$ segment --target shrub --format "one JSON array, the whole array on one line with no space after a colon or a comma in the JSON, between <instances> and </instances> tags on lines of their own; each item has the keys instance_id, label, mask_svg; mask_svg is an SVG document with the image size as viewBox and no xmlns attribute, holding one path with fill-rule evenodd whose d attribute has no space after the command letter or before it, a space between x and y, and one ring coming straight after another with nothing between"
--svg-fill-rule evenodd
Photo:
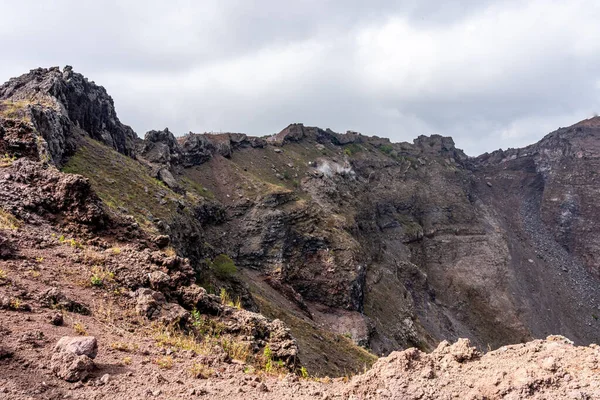
<instances>
[{"instance_id":1,"label":"shrub","mask_svg":"<svg viewBox=\"0 0 600 400\"><path fill-rule=\"evenodd\" d=\"M344 154L348 156L352 156L362 151L363 149L361 146L355 143L351 143L351 144L345 146L343 152L344 150Z\"/></svg>"},{"instance_id":2,"label":"shrub","mask_svg":"<svg viewBox=\"0 0 600 400\"><path fill-rule=\"evenodd\" d=\"M92 286L100 287L105 285L107 283L114 281L114 273L103 268L98 266L92 267L92 274L90 278L90 282Z\"/></svg>"},{"instance_id":3,"label":"shrub","mask_svg":"<svg viewBox=\"0 0 600 400\"><path fill-rule=\"evenodd\" d=\"M272 371L273 369L273 363L272 352L269 346L267 345L266 345L263 352L264 364L264 369L267 373Z\"/></svg>"},{"instance_id":4,"label":"shrub","mask_svg":"<svg viewBox=\"0 0 600 400\"><path fill-rule=\"evenodd\" d=\"M206 317L202 316L198 310L194 309L191 314L192 314L192 324L198 333L202 336L207 336L214 337L218 338L224 330L224 326L223 324Z\"/></svg>"},{"instance_id":5,"label":"shrub","mask_svg":"<svg viewBox=\"0 0 600 400\"><path fill-rule=\"evenodd\" d=\"M309 377L309 375L307 370L303 365L300 369L300 373L302 378L306 378L305 379Z\"/></svg>"},{"instance_id":6,"label":"shrub","mask_svg":"<svg viewBox=\"0 0 600 400\"><path fill-rule=\"evenodd\" d=\"M213 260L209 262L209 267L214 271L216 275L222 278L227 278L232 276L237 273L237 267L233 261L227 254L221 254L217 256Z\"/></svg>"},{"instance_id":7,"label":"shrub","mask_svg":"<svg viewBox=\"0 0 600 400\"><path fill-rule=\"evenodd\" d=\"M390 155L394 149L393 150L393 146L388 144L383 144L385 145L381 145L379 148L382 152L388 155Z\"/></svg>"}]
</instances>

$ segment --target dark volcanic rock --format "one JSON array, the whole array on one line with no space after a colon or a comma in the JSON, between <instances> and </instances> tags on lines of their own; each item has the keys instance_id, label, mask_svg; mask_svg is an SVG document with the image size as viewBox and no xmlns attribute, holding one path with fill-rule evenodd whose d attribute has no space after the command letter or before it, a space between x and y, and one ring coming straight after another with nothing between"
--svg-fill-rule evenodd
<instances>
[{"instance_id":1,"label":"dark volcanic rock","mask_svg":"<svg viewBox=\"0 0 600 400\"><path fill-rule=\"evenodd\" d=\"M190 166L199 165L208 161L212 156L216 149L213 143L204 135L193 134L191 133L179 139L179 143L183 154L183 166Z\"/></svg>"},{"instance_id":2,"label":"dark volcanic rock","mask_svg":"<svg viewBox=\"0 0 600 400\"><path fill-rule=\"evenodd\" d=\"M182 157L182 153L178 143L174 135L166 128L161 131L150 131L146 133L140 153L145 159L153 163L159 163L169 166L178 163Z\"/></svg>"},{"instance_id":3,"label":"dark volcanic rock","mask_svg":"<svg viewBox=\"0 0 600 400\"><path fill-rule=\"evenodd\" d=\"M13 257L15 253L15 249L13 245L10 240L6 237L4 237L2 232L0 230L0 260L3 259L8 259Z\"/></svg>"},{"instance_id":4,"label":"dark volcanic rock","mask_svg":"<svg viewBox=\"0 0 600 400\"><path fill-rule=\"evenodd\" d=\"M0 100L9 101L27 109L33 125L47 143L53 161L59 164L73 152L76 134L84 134L104 143L122 153L128 155L134 155L136 136L130 127L122 124L117 117L113 101L104 88L89 81L80 74L74 72L68 65L62 72L57 67L48 69L40 68L31 71L27 74L12 79L0 87Z\"/></svg>"}]
</instances>

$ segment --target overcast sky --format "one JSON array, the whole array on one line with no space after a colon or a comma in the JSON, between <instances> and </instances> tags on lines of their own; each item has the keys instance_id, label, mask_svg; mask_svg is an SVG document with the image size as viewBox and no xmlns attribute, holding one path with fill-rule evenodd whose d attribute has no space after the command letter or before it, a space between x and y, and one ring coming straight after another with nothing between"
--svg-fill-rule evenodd
<instances>
[{"instance_id":1,"label":"overcast sky","mask_svg":"<svg viewBox=\"0 0 600 400\"><path fill-rule=\"evenodd\" d=\"M71 66L108 90L114 100L120 119L143 137L147 130L169 127L177 136L188 132L231 131L260 135L275 133L294 121L342 132L348 130L388 137L395 141L410 141L418 135L437 133L454 137L456 144L471 156L500 148L519 147L536 141L559 126L567 126L600 111L600 1L467 1L295 0L237 0L167 1L0 0L0 82L39 66Z\"/></svg>"}]
</instances>

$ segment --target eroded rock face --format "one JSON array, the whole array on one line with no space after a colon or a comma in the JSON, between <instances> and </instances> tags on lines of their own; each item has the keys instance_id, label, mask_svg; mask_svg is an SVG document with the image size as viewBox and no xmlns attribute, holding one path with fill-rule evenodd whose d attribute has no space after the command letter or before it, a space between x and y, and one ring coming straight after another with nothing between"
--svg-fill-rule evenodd
<instances>
[{"instance_id":1,"label":"eroded rock face","mask_svg":"<svg viewBox=\"0 0 600 400\"><path fill-rule=\"evenodd\" d=\"M294 123L267 140L234 133L192 134L177 139L168 129L148 132L145 141L138 143L140 172L165 183L176 209L170 215L148 218L180 253L192 261L148 249L125 253L123 259L110 265L123 285L138 292L140 313L152 319L178 320L184 318L185 310L196 308L212 316L230 311L193 284L197 275L208 274L205 259L228 253L240 268L255 270L271 289L282 295L309 318L322 306L327 318L348 319L335 333L347 334L380 354L407 347L432 348L443 338L470 337L475 345L495 347L559 331L582 343L594 340L597 330L596 315L600 291L597 277L599 248L596 171L600 168L600 119L593 119L559 130L531 147L496 152L469 160L450 138L437 135L419 137L412 143L391 143L388 139L364 136L356 132L339 133ZM128 155L127 130L120 126L103 91L67 70L36 70L1 87L0 97L12 103L0 105L0 148L22 158L3 168L0 177L0 201L3 207L26 222L75 222L98 228L106 218L84 177L59 175L45 160L59 164L76 149L78 134L93 137ZM227 314L234 330L243 322L256 327L256 335L264 342L263 332L278 329L250 315ZM135 199L118 213L138 206ZM170 196L155 196L162 206ZM201 183L206 192L189 187ZM248 291L238 282L237 288L246 295ZM552 310L540 316L539 310Z\"/></svg>"}]
</instances>

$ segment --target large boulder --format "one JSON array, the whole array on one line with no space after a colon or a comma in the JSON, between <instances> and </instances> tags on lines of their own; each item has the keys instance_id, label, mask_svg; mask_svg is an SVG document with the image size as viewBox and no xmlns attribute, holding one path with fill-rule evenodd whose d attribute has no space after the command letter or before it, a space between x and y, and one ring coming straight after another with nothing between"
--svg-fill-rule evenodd
<instances>
[{"instance_id":1,"label":"large boulder","mask_svg":"<svg viewBox=\"0 0 600 400\"><path fill-rule=\"evenodd\" d=\"M77 222L88 225L96 229L102 228L107 224L108 218L101 205L100 201L94 192L88 179L78 175L60 173L57 169L23 158L17 160L0 175L0 202L16 216L21 219L29 222L34 214L52 219L58 217L62 220Z\"/></svg>"},{"instance_id":2,"label":"large boulder","mask_svg":"<svg viewBox=\"0 0 600 400\"><path fill-rule=\"evenodd\" d=\"M183 155L183 166L188 167L202 164L210 160L216 149L213 143L204 135L190 133L184 137L180 138L179 142Z\"/></svg>"}]
</instances>

